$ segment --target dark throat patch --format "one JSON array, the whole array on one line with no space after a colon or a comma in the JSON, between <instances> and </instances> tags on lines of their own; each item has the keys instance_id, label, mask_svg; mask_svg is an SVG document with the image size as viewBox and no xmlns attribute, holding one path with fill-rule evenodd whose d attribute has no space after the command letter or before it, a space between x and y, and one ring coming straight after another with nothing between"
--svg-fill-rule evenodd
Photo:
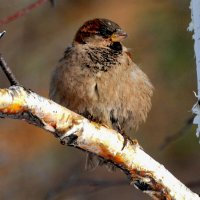
<instances>
[{"instance_id":1,"label":"dark throat patch","mask_svg":"<svg viewBox=\"0 0 200 200\"><path fill-rule=\"evenodd\" d=\"M86 67L90 69L94 72L96 73L100 71L104 71L105 72L109 70L110 68L115 67L121 64L118 59L119 57L122 53L122 46L119 42L115 42L108 47L110 48L99 48L101 47L94 48L90 48L87 52L88 59L91 60L90 64L86 63L83 64L83 67Z\"/></svg>"}]
</instances>

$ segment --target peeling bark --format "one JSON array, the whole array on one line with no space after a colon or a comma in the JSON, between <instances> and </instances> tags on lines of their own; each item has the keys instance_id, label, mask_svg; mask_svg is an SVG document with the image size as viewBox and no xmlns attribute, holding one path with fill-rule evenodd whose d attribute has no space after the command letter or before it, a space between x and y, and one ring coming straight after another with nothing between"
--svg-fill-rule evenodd
<instances>
[{"instance_id":1,"label":"peeling bark","mask_svg":"<svg viewBox=\"0 0 200 200\"><path fill-rule=\"evenodd\" d=\"M200 199L200 197L185 186L160 164L154 160L147 154L146 154L135 139L132 144L128 141L127 145L122 149L124 140L121 134L114 131L89 120L59 105L48 99L42 97L31 91L19 86L13 86L8 89L0 89L0 117L26 120L29 123L40 127L52 133L60 140L62 144L69 145L96 154L117 166L127 175L130 181L134 186L150 196L154 199L169 200L195 200Z\"/></svg>"}]
</instances>

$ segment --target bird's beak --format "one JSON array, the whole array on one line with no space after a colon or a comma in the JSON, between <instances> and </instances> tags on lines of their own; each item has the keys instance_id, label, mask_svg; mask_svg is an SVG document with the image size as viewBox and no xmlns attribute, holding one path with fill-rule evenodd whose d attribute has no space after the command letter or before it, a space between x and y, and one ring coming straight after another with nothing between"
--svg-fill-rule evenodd
<instances>
[{"instance_id":1,"label":"bird's beak","mask_svg":"<svg viewBox=\"0 0 200 200\"><path fill-rule=\"evenodd\" d=\"M128 36L127 33L120 29L118 29L112 34L111 38L112 42L119 42L126 38Z\"/></svg>"}]
</instances>

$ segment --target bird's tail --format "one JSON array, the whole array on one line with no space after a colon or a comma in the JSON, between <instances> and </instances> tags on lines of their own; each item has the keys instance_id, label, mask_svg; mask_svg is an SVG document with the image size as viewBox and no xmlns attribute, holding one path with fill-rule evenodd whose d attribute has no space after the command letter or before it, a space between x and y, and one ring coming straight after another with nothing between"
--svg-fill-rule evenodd
<instances>
[{"instance_id":1,"label":"bird's tail","mask_svg":"<svg viewBox=\"0 0 200 200\"><path fill-rule=\"evenodd\" d=\"M114 171L116 170L116 166L112 163L111 162L106 160L101 157L100 157L95 154L88 152L87 153L86 160L85 169L89 171L95 170L98 166L103 166L104 164L109 171Z\"/></svg>"}]
</instances>

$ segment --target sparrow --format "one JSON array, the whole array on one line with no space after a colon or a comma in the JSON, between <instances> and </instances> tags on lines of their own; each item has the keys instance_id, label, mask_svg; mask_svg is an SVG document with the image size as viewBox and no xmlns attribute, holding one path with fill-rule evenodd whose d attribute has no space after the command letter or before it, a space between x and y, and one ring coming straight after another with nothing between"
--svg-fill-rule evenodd
<instances>
[{"instance_id":1,"label":"sparrow","mask_svg":"<svg viewBox=\"0 0 200 200\"><path fill-rule=\"evenodd\" d=\"M119 132L126 138L127 133L133 132L137 130L140 124L146 120L147 115L151 108L151 99L153 92L153 87L147 76L132 60L130 51L121 42L127 37L127 33L116 23L107 19L97 18L85 22L79 29L76 34L71 45L65 49L64 55L60 60L53 72L50 83L49 98L75 112L80 114L87 118L112 128ZM95 167L105 162L89 153L86 165L87 170Z\"/></svg>"}]
</instances>

